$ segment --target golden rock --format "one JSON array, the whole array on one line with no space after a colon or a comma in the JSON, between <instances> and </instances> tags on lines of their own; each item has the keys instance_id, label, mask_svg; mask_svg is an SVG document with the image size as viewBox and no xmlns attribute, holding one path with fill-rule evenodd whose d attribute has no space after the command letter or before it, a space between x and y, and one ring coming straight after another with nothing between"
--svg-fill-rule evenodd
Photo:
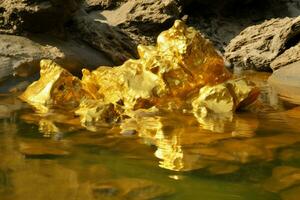
<instances>
[{"instance_id":1,"label":"golden rock","mask_svg":"<svg viewBox=\"0 0 300 200\"><path fill-rule=\"evenodd\" d=\"M40 71L40 79L29 86L26 91L19 97L34 107L40 112L44 113L48 112L50 108L67 108L71 109L78 106L85 93L82 89L81 82L77 77L75 77L70 73L54 62L50 60L42 60L40 63L41 70Z\"/></svg>"},{"instance_id":2,"label":"golden rock","mask_svg":"<svg viewBox=\"0 0 300 200\"><path fill-rule=\"evenodd\" d=\"M231 115L237 109L245 106L250 104L257 99L259 94L259 90L250 82L243 79L232 79L234 80L229 80L217 85L211 86L205 86L200 89L198 97L192 102L193 112L197 118L201 121L205 117L206 117L209 112L218 113L222 113L226 115Z\"/></svg>"},{"instance_id":3,"label":"golden rock","mask_svg":"<svg viewBox=\"0 0 300 200\"><path fill-rule=\"evenodd\" d=\"M82 80L80 80L52 61L46 60L41 60L41 75L40 79L28 87L20 98L32 105L40 112L48 113L50 109L61 108L73 112L80 117L81 123L86 128L88 124L117 122L121 119L128 117L132 111L140 109L148 109L154 106L159 109L187 110L195 113L196 118L203 117L205 112L224 113L233 112L237 109L253 102L256 98L258 93L256 88L248 82L242 79L232 80L232 74L225 68L222 56L215 50L210 42L202 37L200 33L193 28L187 26L181 21L177 20L170 29L161 33L158 37L156 46L138 46L139 59L126 61L121 67L100 67L93 71L83 70Z\"/></svg>"}]
</instances>

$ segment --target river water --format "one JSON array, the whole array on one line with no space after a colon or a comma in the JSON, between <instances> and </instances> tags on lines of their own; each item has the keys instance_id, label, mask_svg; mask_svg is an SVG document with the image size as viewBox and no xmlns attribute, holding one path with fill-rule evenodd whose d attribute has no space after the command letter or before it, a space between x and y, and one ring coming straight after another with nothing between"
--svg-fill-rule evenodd
<instances>
[{"instance_id":1,"label":"river water","mask_svg":"<svg viewBox=\"0 0 300 200\"><path fill-rule=\"evenodd\" d=\"M255 82L261 89L260 103L254 106L247 112L240 112L232 116L214 116L198 121L191 115L165 112L155 116L147 115L135 122L129 121L127 127L134 123L139 132L122 131L119 127L103 126L91 131L61 124L59 134L46 134L44 129L37 125L33 111L25 104L19 101L16 93L2 93L0 97L0 200L124 200L164 199L169 200L193 200L197 199L214 200L298 200L300 196L300 106L281 100L273 89L267 83L268 74L260 73L248 73L243 75ZM54 120L59 121L60 115L48 116L47 120Z\"/></svg>"}]
</instances>

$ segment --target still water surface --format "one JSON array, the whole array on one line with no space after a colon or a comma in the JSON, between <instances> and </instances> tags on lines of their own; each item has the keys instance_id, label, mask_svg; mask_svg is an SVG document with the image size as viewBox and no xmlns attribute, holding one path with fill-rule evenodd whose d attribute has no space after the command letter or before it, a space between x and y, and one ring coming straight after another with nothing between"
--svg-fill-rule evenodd
<instances>
[{"instance_id":1,"label":"still water surface","mask_svg":"<svg viewBox=\"0 0 300 200\"><path fill-rule=\"evenodd\" d=\"M266 82L268 74L247 74L262 90L260 99L261 103L250 109L252 112L242 112L233 116L211 117L198 122L191 114L161 113L157 116L147 115L135 122L129 121L126 126L133 126L137 127L138 132L121 131L119 127L98 127L96 131L89 131L70 126L60 126L62 131L57 134L48 135L41 132L41 127L36 124L30 108L18 100L15 94L1 94L0 99L0 200L118 200L141 200L146 199L191 200L199 199L212 200L298 200L300 196L300 108L296 105L280 100L273 89ZM48 120L55 118L59 122L59 116L51 116Z\"/></svg>"}]
</instances>

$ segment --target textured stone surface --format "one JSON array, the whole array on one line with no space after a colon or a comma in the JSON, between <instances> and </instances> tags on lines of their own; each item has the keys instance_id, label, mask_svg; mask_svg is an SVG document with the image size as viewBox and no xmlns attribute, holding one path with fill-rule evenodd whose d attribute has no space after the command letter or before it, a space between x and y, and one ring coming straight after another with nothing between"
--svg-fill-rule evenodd
<instances>
[{"instance_id":1,"label":"textured stone surface","mask_svg":"<svg viewBox=\"0 0 300 200\"><path fill-rule=\"evenodd\" d=\"M300 17L295 18L272 19L261 24L249 27L240 33L237 37L232 40L225 50L225 56L227 60L231 62L234 66L241 67L247 69L255 69L261 71L266 71L271 70L270 65L272 61L273 61L286 50L294 46L298 39L297 35L300 35Z\"/></svg>"},{"instance_id":2,"label":"textured stone surface","mask_svg":"<svg viewBox=\"0 0 300 200\"><path fill-rule=\"evenodd\" d=\"M122 63L129 58L133 58L137 56L136 49L136 45L134 41L129 37L120 29L118 27L110 26L109 24L101 22L101 21L91 17L84 12L80 10L73 19L75 32L77 33L78 37L87 43L94 48L107 55L114 63L118 65Z\"/></svg>"},{"instance_id":3,"label":"textured stone surface","mask_svg":"<svg viewBox=\"0 0 300 200\"><path fill-rule=\"evenodd\" d=\"M17 33L25 30L28 31L39 32L52 31L56 29L62 29L65 22L71 18L72 14L79 6L79 0L2 0L0 3L0 17L2 18L0 21L0 28L1 32Z\"/></svg>"},{"instance_id":4,"label":"textured stone surface","mask_svg":"<svg viewBox=\"0 0 300 200\"><path fill-rule=\"evenodd\" d=\"M172 24L175 19L178 19L181 12L181 8L176 0L156 1L158 0L138 0L134 1L128 1L124 4L118 8L114 10L105 11L101 12L107 22L113 26L117 26L121 28L130 34L130 36L140 43L146 43L149 41L154 42L153 40L163 29L168 28Z\"/></svg>"},{"instance_id":5,"label":"textured stone surface","mask_svg":"<svg viewBox=\"0 0 300 200\"><path fill-rule=\"evenodd\" d=\"M274 71L278 69L286 66L292 63L294 63L300 61L300 43L299 43L295 46L294 46L287 50L282 54L277 57L270 65L273 71Z\"/></svg>"},{"instance_id":6,"label":"textured stone surface","mask_svg":"<svg viewBox=\"0 0 300 200\"><path fill-rule=\"evenodd\" d=\"M100 65L107 65L111 64L104 55L89 47L85 44L71 40L60 40L46 35L30 37L31 39L25 37L8 35L0 35L0 80L5 78L14 74L21 76L29 76L38 71L39 69L39 61L42 59L51 59L63 64L69 70L73 73L78 73L84 65L92 69Z\"/></svg>"},{"instance_id":7,"label":"textured stone surface","mask_svg":"<svg viewBox=\"0 0 300 200\"><path fill-rule=\"evenodd\" d=\"M111 10L116 8L127 2L129 0L84 0L85 11L86 10L88 12L96 10L104 10L108 9Z\"/></svg>"}]
</instances>

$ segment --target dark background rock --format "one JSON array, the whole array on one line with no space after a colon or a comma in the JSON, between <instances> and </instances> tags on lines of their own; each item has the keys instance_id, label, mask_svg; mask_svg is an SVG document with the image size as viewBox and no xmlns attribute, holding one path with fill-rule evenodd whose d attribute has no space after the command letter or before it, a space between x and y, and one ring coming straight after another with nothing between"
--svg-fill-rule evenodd
<instances>
[{"instance_id":1,"label":"dark background rock","mask_svg":"<svg viewBox=\"0 0 300 200\"><path fill-rule=\"evenodd\" d=\"M0 26L1 32L12 33L19 33L24 31L37 32L42 32L58 30L62 29L65 22L69 20L74 12L79 8L81 0L2 0L0 3Z\"/></svg>"}]
</instances>

